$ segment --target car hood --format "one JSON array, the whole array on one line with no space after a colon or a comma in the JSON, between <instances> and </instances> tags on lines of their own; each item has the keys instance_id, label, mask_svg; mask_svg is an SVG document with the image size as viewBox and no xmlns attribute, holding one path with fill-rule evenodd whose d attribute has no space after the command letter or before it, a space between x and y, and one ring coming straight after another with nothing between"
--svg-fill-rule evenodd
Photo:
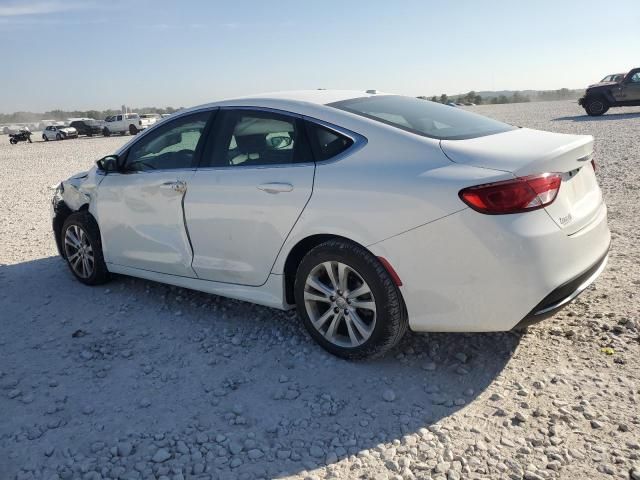
<instances>
[{"instance_id":1,"label":"car hood","mask_svg":"<svg viewBox=\"0 0 640 480\"><path fill-rule=\"evenodd\" d=\"M587 89L589 89L599 87L613 86L618 84L618 82L597 82L599 83L592 84L587 87Z\"/></svg>"},{"instance_id":2,"label":"car hood","mask_svg":"<svg viewBox=\"0 0 640 480\"><path fill-rule=\"evenodd\" d=\"M73 127L65 127L63 128L59 128L59 130L68 133L75 133L77 130Z\"/></svg>"}]
</instances>

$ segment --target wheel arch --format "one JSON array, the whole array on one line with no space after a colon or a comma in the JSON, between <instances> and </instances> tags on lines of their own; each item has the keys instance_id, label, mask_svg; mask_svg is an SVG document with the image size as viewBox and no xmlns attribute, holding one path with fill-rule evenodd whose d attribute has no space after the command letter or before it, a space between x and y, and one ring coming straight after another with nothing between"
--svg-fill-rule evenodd
<instances>
[{"instance_id":1,"label":"wheel arch","mask_svg":"<svg viewBox=\"0 0 640 480\"><path fill-rule=\"evenodd\" d=\"M397 285L397 275L392 266L385 260L383 261L364 245L350 238L336 234L313 234L300 240L291 248L287 254L283 269L284 293L284 303L290 305L295 305L294 290L294 286L296 273L301 261L308 252L317 246L329 240L343 240L354 244L366 250L373 256L378 259ZM400 298L404 301L400 291Z\"/></svg>"},{"instance_id":2,"label":"wheel arch","mask_svg":"<svg viewBox=\"0 0 640 480\"><path fill-rule=\"evenodd\" d=\"M65 222L70 215L77 212L85 211L91 215L96 220L89 210L89 203L86 203L80 206L79 210L72 210L64 201L60 201L54 207L55 215L52 221L52 225L57 248L61 257L65 258L64 248L62 248L62 237L61 239L62 228Z\"/></svg>"}]
</instances>

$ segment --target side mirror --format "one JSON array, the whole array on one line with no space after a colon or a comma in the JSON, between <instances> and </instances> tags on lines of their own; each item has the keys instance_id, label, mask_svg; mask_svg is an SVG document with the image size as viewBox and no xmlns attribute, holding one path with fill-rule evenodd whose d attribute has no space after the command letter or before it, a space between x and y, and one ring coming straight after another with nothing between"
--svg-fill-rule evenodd
<instances>
[{"instance_id":1,"label":"side mirror","mask_svg":"<svg viewBox=\"0 0 640 480\"><path fill-rule=\"evenodd\" d=\"M96 162L97 167L99 171L103 172L106 174L119 171L119 161L118 163L119 157L116 155L111 155L104 157Z\"/></svg>"}]
</instances>

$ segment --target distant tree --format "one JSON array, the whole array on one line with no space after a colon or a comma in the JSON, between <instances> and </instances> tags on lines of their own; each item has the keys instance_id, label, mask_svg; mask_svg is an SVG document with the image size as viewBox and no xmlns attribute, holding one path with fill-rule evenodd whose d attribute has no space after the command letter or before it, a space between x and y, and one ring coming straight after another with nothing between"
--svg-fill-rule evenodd
<instances>
[{"instance_id":1,"label":"distant tree","mask_svg":"<svg viewBox=\"0 0 640 480\"><path fill-rule=\"evenodd\" d=\"M447 95L446 94L442 94L440 97L440 103L444 104L448 103L449 99Z\"/></svg>"},{"instance_id":2,"label":"distant tree","mask_svg":"<svg viewBox=\"0 0 640 480\"><path fill-rule=\"evenodd\" d=\"M479 95L475 95L473 99L473 103L474 103L477 105L479 105L483 103L483 97Z\"/></svg>"},{"instance_id":3,"label":"distant tree","mask_svg":"<svg viewBox=\"0 0 640 480\"><path fill-rule=\"evenodd\" d=\"M433 102L438 102L438 100L436 96L434 96L436 95L432 96L430 100Z\"/></svg>"},{"instance_id":4,"label":"distant tree","mask_svg":"<svg viewBox=\"0 0 640 480\"><path fill-rule=\"evenodd\" d=\"M424 96L420 96L416 97L416 98L424 100L428 100L428 97Z\"/></svg>"}]
</instances>

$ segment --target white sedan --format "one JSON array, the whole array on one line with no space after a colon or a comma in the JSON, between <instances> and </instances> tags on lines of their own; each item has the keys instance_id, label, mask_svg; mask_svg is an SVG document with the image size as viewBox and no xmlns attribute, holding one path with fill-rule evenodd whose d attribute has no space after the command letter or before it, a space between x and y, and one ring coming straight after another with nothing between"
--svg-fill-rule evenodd
<instances>
[{"instance_id":1,"label":"white sedan","mask_svg":"<svg viewBox=\"0 0 640 480\"><path fill-rule=\"evenodd\" d=\"M541 320L567 304L595 280L605 266L610 240L605 203L596 179L592 137L551 133L516 127L429 101L394 95L348 91L313 91L273 94L218 102L183 111L144 132L88 171L60 183L53 200L53 224L56 241L73 274L86 285L107 282L111 273L130 275L283 309L296 308L311 336L327 350L342 357L355 358L381 354L396 345L408 327L415 331L505 331Z\"/></svg>"},{"instance_id":2,"label":"white sedan","mask_svg":"<svg viewBox=\"0 0 640 480\"><path fill-rule=\"evenodd\" d=\"M78 133L76 129L72 127L59 126L55 125L48 125L42 132L42 137L44 141L55 140L61 140L74 138L78 138Z\"/></svg>"}]
</instances>

